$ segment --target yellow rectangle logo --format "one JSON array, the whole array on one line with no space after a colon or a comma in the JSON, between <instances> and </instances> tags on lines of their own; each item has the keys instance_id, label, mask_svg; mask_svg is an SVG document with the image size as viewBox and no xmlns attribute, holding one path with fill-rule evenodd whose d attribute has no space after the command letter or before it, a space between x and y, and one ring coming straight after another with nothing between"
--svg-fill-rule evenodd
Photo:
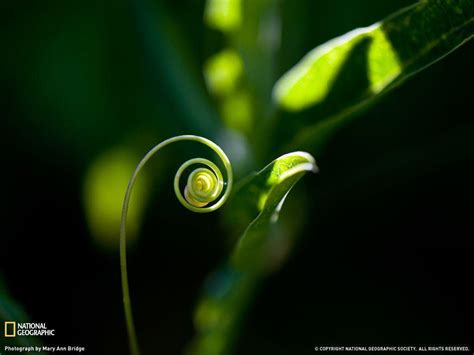
<instances>
[{"instance_id":1,"label":"yellow rectangle logo","mask_svg":"<svg viewBox=\"0 0 474 355\"><path fill-rule=\"evenodd\" d=\"M4 336L7 337L16 337L16 322L14 321L5 321L4 324Z\"/></svg>"}]
</instances>

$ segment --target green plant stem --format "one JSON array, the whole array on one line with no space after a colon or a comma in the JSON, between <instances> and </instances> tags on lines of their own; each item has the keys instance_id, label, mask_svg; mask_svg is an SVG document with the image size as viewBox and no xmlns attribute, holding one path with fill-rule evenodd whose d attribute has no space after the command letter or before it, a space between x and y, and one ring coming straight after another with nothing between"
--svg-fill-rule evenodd
<instances>
[{"instance_id":1,"label":"green plant stem","mask_svg":"<svg viewBox=\"0 0 474 355\"><path fill-rule=\"evenodd\" d=\"M140 353L133 317L130 295L126 253L126 226L127 216L132 190L139 173L147 162L160 150L164 147L172 143L180 141L193 141L201 143L212 149L219 157L223 163L227 173L227 186L225 192L215 204L207 207L196 207L187 202L179 190L179 179L186 167L193 163L208 165L215 174L218 181L216 183L225 184L222 180L222 175L215 165L204 159L192 159L185 163L179 168L175 178L175 192L180 202L187 208L195 212L205 213L214 211L224 204L230 194L233 182L233 175L229 159L219 146L207 139L202 137L191 135L182 135L167 139L154 147L148 152L138 164L129 181L126 191L122 208L120 228L120 255L121 277L123 300L130 350L132 355L139 355ZM213 196L214 199L219 196ZM213 203L213 200L208 201Z\"/></svg>"}]
</instances>

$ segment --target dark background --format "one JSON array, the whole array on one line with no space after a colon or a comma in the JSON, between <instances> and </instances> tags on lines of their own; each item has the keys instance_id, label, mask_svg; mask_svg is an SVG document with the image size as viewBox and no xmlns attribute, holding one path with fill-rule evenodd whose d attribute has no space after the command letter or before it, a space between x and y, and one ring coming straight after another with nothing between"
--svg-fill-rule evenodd
<instances>
[{"instance_id":1,"label":"dark background","mask_svg":"<svg viewBox=\"0 0 474 355\"><path fill-rule=\"evenodd\" d=\"M317 176L306 176L286 205L304 198L308 216L297 248L283 267L265 281L250 310L237 345L236 354L311 354L315 345L470 345L473 341L472 276L474 169L473 75L474 47L471 42L397 88L333 136L323 153L313 152L321 171ZM127 341L122 309L118 253L98 246L91 237L84 213L82 191L85 172L95 157L109 147L119 144L132 144L140 155L161 139L181 133L206 133L205 125L220 125L211 119L190 121L186 105L166 73L185 64L200 95L207 96L200 70L207 57L221 47L223 39L202 24L203 1L137 1L155 10L145 12L161 28L157 58L150 55L146 48L143 19L131 1L3 1L0 7L1 78L0 95L2 130L2 233L0 239L0 271L12 297L25 308L31 319L56 329L55 343L84 345L91 354L127 354ZM178 205L168 181L154 183L139 241L129 255L132 293L139 339L145 353L180 354L193 335L192 312L206 275L224 260L230 247L218 215L193 215ZM407 1L323 1L302 0L282 2L283 38L276 79L316 45L359 26L366 26L411 3ZM254 164L259 168L278 155L272 152ZM172 63L166 53L171 46L180 56Z\"/></svg>"}]
</instances>

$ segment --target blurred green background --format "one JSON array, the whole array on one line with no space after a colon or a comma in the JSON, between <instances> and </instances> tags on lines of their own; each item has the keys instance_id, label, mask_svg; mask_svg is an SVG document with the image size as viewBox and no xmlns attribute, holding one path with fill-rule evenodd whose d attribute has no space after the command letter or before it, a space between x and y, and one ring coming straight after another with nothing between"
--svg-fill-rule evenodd
<instances>
[{"instance_id":1,"label":"blurred green background","mask_svg":"<svg viewBox=\"0 0 474 355\"><path fill-rule=\"evenodd\" d=\"M42 1L3 1L0 6L2 154L3 207L0 246L0 273L8 291L35 322L46 322L58 332L52 343L85 345L90 354L126 354L128 350L122 309L118 254L118 221L125 185L137 161L153 144L177 134L200 134L216 141L229 155L239 178L285 153L290 133L312 118L312 108L297 114L279 112L270 101L272 84L307 52L319 44L358 27L367 26L413 2L398 0L340 0L256 1L249 4L245 25L239 36L228 36L212 28L212 20L204 17L205 0ZM287 262L263 283L245 319L235 349L236 354L311 354L316 345L397 344L472 344L474 335L472 300L472 212L474 164L473 80L474 46L469 43L389 93L333 135L324 147L313 151L321 173L304 179L290 195L281 217L302 216L297 246ZM193 338L193 310L207 275L224 261L234 241L219 214L197 215L183 209L173 195L171 182L177 166L187 155L187 144L162 154L147 171L137 189L131 217L132 250L129 255L132 298L135 308L137 329L144 353L181 354ZM214 93L206 71L212 69L210 58L229 47L228 58L235 73L246 71L234 96L223 99L227 83L221 81ZM243 58L231 57L235 49Z\"/></svg>"}]
</instances>

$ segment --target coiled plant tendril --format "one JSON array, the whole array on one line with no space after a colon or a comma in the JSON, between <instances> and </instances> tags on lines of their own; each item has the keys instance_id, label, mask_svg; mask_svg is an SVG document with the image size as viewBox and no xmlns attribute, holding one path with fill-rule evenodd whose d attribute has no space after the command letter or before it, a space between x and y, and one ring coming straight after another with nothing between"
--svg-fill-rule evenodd
<instances>
[{"instance_id":1,"label":"coiled plant tendril","mask_svg":"<svg viewBox=\"0 0 474 355\"><path fill-rule=\"evenodd\" d=\"M134 355L139 355L140 353L135 330L130 299L126 254L126 224L128 208L132 190L137 177L139 173L152 156L164 147L172 143L183 141L192 141L204 144L215 152L221 160L226 170L226 175L227 181L225 182L222 174L219 168L213 163L207 159L199 158L190 159L181 165L177 171L174 180L174 188L177 198L184 207L194 212L203 213L215 211L225 203L229 196L232 188L233 180L233 175L231 165L229 159L221 148L213 142L203 137L191 135L182 135L167 139L154 147L148 152L138 164L129 181L125 195L122 209L120 231L120 254L121 274L124 308L131 353ZM190 173L184 191L181 191L180 184L181 177L185 170L194 165L200 165Z\"/></svg>"}]
</instances>

